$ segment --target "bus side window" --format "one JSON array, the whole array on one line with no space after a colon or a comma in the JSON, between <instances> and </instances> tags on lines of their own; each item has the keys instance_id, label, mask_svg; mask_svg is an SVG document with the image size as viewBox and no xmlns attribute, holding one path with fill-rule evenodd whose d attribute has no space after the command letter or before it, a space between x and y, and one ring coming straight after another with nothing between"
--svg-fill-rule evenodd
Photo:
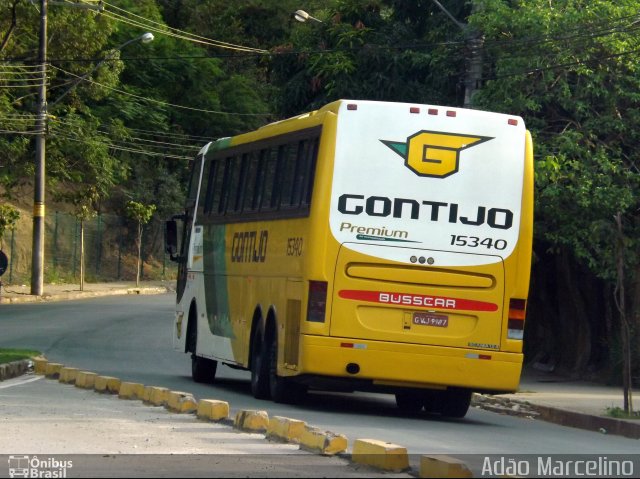
<instances>
[{"instance_id":1,"label":"bus side window","mask_svg":"<svg viewBox=\"0 0 640 479\"><path fill-rule=\"evenodd\" d=\"M195 160L191 173L188 191L187 195L187 199L188 207L194 207L198 192L198 183L200 176L201 167L202 161L202 157L198 156Z\"/></svg>"},{"instance_id":2,"label":"bus side window","mask_svg":"<svg viewBox=\"0 0 640 479\"><path fill-rule=\"evenodd\" d=\"M252 211L256 211L260 210L264 195L266 174L269 153L269 149L262 149L259 153L259 160L256 179L256 183L255 187L253 200L252 205Z\"/></svg>"},{"instance_id":3,"label":"bus side window","mask_svg":"<svg viewBox=\"0 0 640 479\"><path fill-rule=\"evenodd\" d=\"M214 179L212 199L210 213L211 211L211 215L215 216L219 215L221 198L223 192L223 188L225 176L225 167L226 159L220 158L215 160L217 164L216 169L216 175Z\"/></svg>"},{"instance_id":4,"label":"bus side window","mask_svg":"<svg viewBox=\"0 0 640 479\"><path fill-rule=\"evenodd\" d=\"M238 192L241 170L241 156L234 156L227 159L229 166L229 175L227 180L224 185L225 189L225 202L223 214L227 214L235 212L235 205Z\"/></svg>"},{"instance_id":5,"label":"bus side window","mask_svg":"<svg viewBox=\"0 0 640 479\"><path fill-rule=\"evenodd\" d=\"M279 204L282 209L289 209L298 205L292 202L292 194L294 187L294 183L296 175L297 166L297 143L291 143L286 145L286 149L282 159L282 165L279 176L280 182L280 199Z\"/></svg>"},{"instance_id":6,"label":"bus side window","mask_svg":"<svg viewBox=\"0 0 640 479\"><path fill-rule=\"evenodd\" d=\"M224 159L224 171L222 183L220 193L217 212L218 215L224 215L226 210L227 203L229 195L229 185L230 179L232 172L233 166L232 157L228 157Z\"/></svg>"},{"instance_id":7,"label":"bus side window","mask_svg":"<svg viewBox=\"0 0 640 479\"><path fill-rule=\"evenodd\" d=\"M302 140L297 143L296 148L295 168L292 188L291 197L291 205L299 208L303 194L306 187L306 183L305 179L308 173L309 156L307 153L309 142L309 140Z\"/></svg>"},{"instance_id":8,"label":"bus side window","mask_svg":"<svg viewBox=\"0 0 640 479\"><path fill-rule=\"evenodd\" d=\"M237 183L235 187L235 191L231 190L233 200L230 205L229 210L235 213L242 213L244 196L246 194L248 173L250 158L250 153L245 153L240 156L242 157L237 157L237 161L239 161L239 175Z\"/></svg>"},{"instance_id":9,"label":"bus side window","mask_svg":"<svg viewBox=\"0 0 640 479\"><path fill-rule=\"evenodd\" d=\"M262 186L263 184L260 206L261 211L269 210L273 208L274 186L276 178L276 173L278 152L277 148L274 147L266 150L267 154L263 179L262 180Z\"/></svg>"},{"instance_id":10,"label":"bus side window","mask_svg":"<svg viewBox=\"0 0 640 479\"><path fill-rule=\"evenodd\" d=\"M210 162L211 166L208 178L205 180L207 185L205 198L204 211L205 214L211 214L214 197L216 193L216 187L217 185L216 180L218 176L218 172L221 168L220 167L220 161L214 160Z\"/></svg>"},{"instance_id":11,"label":"bus side window","mask_svg":"<svg viewBox=\"0 0 640 479\"><path fill-rule=\"evenodd\" d=\"M211 160L205 160L204 169L202 177L202 182L200 194L200 199L198 205L198 216L203 215L206 210L206 199L208 194L209 186L209 179L211 167Z\"/></svg>"},{"instance_id":12,"label":"bus side window","mask_svg":"<svg viewBox=\"0 0 640 479\"><path fill-rule=\"evenodd\" d=\"M259 152L254 151L248 154L247 176L245 181L244 194L242 200L242 211L246 213L255 211L255 207L259 184Z\"/></svg>"},{"instance_id":13,"label":"bus side window","mask_svg":"<svg viewBox=\"0 0 640 479\"><path fill-rule=\"evenodd\" d=\"M306 150L307 163L305 192L304 190L302 205L307 206L311 205L311 199L317 161L319 146L319 138L314 138L308 142L308 147Z\"/></svg>"}]
</instances>

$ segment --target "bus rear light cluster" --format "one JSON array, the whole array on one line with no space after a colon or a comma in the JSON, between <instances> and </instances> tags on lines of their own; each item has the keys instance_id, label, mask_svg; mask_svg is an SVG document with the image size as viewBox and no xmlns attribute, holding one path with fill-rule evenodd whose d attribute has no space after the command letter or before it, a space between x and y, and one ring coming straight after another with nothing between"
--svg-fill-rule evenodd
<instances>
[{"instance_id":1,"label":"bus rear light cluster","mask_svg":"<svg viewBox=\"0 0 640 479\"><path fill-rule=\"evenodd\" d=\"M309 289L307 311L307 321L312 322L325 322L327 287L327 282L323 281L309 281Z\"/></svg>"},{"instance_id":2,"label":"bus rear light cluster","mask_svg":"<svg viewBox=\"0 0 640 479\"><path fill-rule=\"evenodd\" d=\"M508 339L522 340L524 335L524 329L526 306L526 299L511 298L509 305L508 328Z\"/></svg>"}]
</instances>

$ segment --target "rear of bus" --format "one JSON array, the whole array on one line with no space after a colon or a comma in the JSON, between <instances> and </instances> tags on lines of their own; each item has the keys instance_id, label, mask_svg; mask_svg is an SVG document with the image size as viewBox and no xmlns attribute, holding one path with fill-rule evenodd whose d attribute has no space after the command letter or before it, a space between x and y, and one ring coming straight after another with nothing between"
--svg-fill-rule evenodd
<instances>
[{"instance_id":1,"label":"rear of bus","mask_svg":"<svg viewBox=\"0 0 640 479\"><path fill-rule=\"evenodd\" d=\"M308 309L301 336L301 370L312 377L340 379L357 389L395 392L400 407L429 409L429 397L436 402L462 402L456 407L433 410L463 417L472 391L509 392L517 390L523 358L522 345L531 256L533 200L532 144L521 117L458 108L361 101L341 101L338 108L332 172L326 181L327 200L313 211L328 222L327 242L323 244L325 262L310 269ZM322 192L321 188L314 192L314 203Z\"/></svg>"}]
</instances>

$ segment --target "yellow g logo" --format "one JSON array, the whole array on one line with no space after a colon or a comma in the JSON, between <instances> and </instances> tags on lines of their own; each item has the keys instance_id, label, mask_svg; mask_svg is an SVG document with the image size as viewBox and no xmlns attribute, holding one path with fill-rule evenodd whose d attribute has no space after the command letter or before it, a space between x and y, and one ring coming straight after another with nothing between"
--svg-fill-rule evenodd
<instances>
[{"instance_id":1,"label":"yellow g logo","mask_svg":"<svg viewBox=\"0 0 640 479\"><path fill-rule=\"evenodd\" d=\"M458 172L460 152L465 149L492 139L492 137L471 136L458 134L429 131L422 130L409 137L404 143L384 140L379 140L405 159L405 165L419 176L443 178Z\"/></svg>"}]
</instances>

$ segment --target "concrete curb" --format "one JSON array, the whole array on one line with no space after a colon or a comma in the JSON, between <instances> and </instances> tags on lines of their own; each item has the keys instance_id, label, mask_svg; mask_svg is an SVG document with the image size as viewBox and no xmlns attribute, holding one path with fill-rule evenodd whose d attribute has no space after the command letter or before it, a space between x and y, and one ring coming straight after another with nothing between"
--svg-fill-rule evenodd
<instances>
[{"instance_id":1,"label":"concrete curb","mask_svg":"<svg viewBox=\"0 0 640 479\"><path fill-rule=\"evenodd\" d=\"M0 295L0 304L11 304L41 302L52 302L91 298L115 295L131 295L129 294L141 295L162 294L174 291L172 287L168 286L156 286L152 287L139 287L119 288L91 291L90 289L85 291L69 291L53 294L44 293L42 296L27 294L11 297Z\"/></svg>"},{"instance_id":2,"label":"concrete curb","mask_svg":"<svg viewBox=\"0 0 640 479\"><path fill-rule=\"evenodd\" d=\"M19 360L17 361L13 361L8 363L0 364L0 381L2 381L16 377L22 375L28 371L31 366L32 368L33 362L30 360Z\"/></svg>"},{"instance_id":3,"label":"concrete curb","mask_svg":"<svg viewBox=\"0 0 640 479\"><path fill-rule=\"evenodd\" d=\"M301 420L277 416L270 419L266 410L242 410L237 412L233 421L229 420L229 403L208 398L197 402L190 393L171 391L164 387L145 386L139 383L122 382L117 378L103 376L50 362L43 356L19 362L28 368L32 363L35 373L63 383L74 384L78 387L116 394L122 399L138 399L147 404L164 407L175 412L193 414L199 419L221 422L241 431L264 434L267 440L298 444L300 449L326 456L339 455L352 462L384 471L402 472L410 470L406 447L371 439L355 439L351 456L346 453L348 442L346 436L308 426ZM532 404L523 400L480 395L474 395L473 406L501 413L542 420L565 426L620 435L635 439L640 438L640 423L590 415L551 407ZM418 477L471 477L469 467L463 462L448 456L421 456L419 471L411 471Z\"/></svg>"},{"instance_id":4,"label":"concrete curb","mask_svg":"<svg viewBox=\"0 0 640 479\"><path fill-rule=\"evenodd\" d=\"M353 446L352 455L352 461L361 464L370 466L387 471L396 472L406 471L410 468L407 450L405 447L394 444L372 439L356 439Z\"/></svg>"},{"instance_id":5,"label":"concrete curb","mask_svg":"<svg viewBox=\"0 0 640 479\"><path fill-rule=\"evenodd\" d=\"M300 438L304 432L307 426L306 422L300 420L279 416L275 416L270 418L266 433L266 439L271 440L278 440L289 443L299 444Z\"/></svg>"},{"instance_id":6,"label":"concrete curb","mask_svg":"<svg viewBox=\"0 0 640 479\"><path fill-rule=\"evenodd\" d=\"M234 421L234 427L241 430L251 432L265 433L269 424L269 419L267 411L261 410L242 410L237 412Z\"/></svg>"},{"instance_id":7,"label":"concrete curb","mask_svg":"<svg viewBox=\"0 0 640 479\"><path fill-rule=\"evenodd\" d=\"M318 428L307 426L299 439L300 443L300 448L318 454L327 456L345 453L348 447L348 441L347 437L341 434L336 434L329 431L323 431Z\"/></svg>"},{"instance_id":8,"label":"concrete curb","mask_svg":"<svg viewBox=\"0 0 640 479\"><path fill-rule=\"evenodd\" d=\"M420 460L420 465L419 478L469 478L473 477L472 472L464 462L450 456L438 455L437 456L423 455Z\"/></svg>"},{"instance_id":9,"label":"concrete curb","mask_svg":"<svg viewBox=\"0 0 640 479\"><path fill-rule=\"evenodd\" d=\"M623 436L634 439L640 439L640 421L630 421L609 417L592 415L549 406L533 404L525 400L479 395L474 395L472 404L477 407L502 414L541 420L567 427L571 427L590 431Z\"/></svg>"},{"instance_id":10,"label":"concrete curb","mask_svg":"<svg viewBox=\"0 0 640 479\"><path fill-rule=\"evenodd\" d=\"M307 426L306 422L300 420L278 416L270 419L266 410L244 410L238 411L232 423L228 420L229 414L229 403L208 398L197 402L191 393L169 390L163 387L145 386L141 383L123 382L118 378L105 376L56 363L51 363L44 357L34 358L36 373L64 384L74 384L79 388L90 389L97 393L111 393L124 400L140 400L149 405L162 406L173 412L192 414L198 419L220 422L243 432L264 434L265 440L272 440L299 445L299 449L326 456L339 455L352 463L357 463L385 471L405 471L410 470L406 448L374 440L356 440L352 456L345 454L348 442L346 436Z\"/></svg>"},{"instance_id":11,"label":"concrete curb","mask_svg":"<svg viewBox=\"0 0 640 479\"><path fill-rule=\"evenodd\" d=\"M564 426L599 432L606 434L612 434L634 439L640 439L640 424L638 421L634 422L607 417L594 416L546 406L537 405L533 406L539 414L540 419Z\"/></svg>"}]
</instances>

